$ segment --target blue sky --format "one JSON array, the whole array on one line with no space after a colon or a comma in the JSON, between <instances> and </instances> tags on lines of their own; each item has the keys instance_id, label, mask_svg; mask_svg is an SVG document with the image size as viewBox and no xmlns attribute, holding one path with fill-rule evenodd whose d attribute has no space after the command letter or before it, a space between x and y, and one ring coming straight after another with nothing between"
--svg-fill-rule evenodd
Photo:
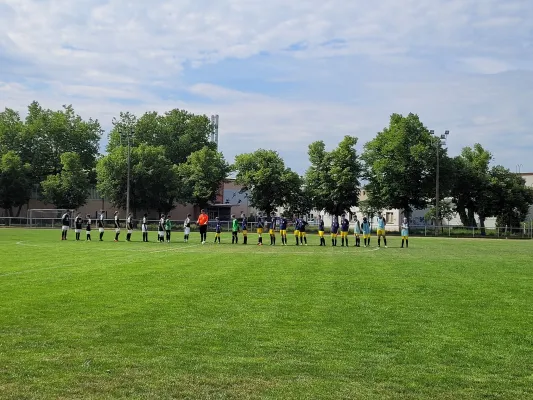
<instances>
[{"instance_id":1,"label":"blue sky","mask_svg":"<svg viewBox=\"0 0 533 400\"><path fill-rule=\"evenodd\" d=\"M137 113L183 108L196 113L220 115L220 147L227 158L262 147L279 151L290 167L303 174L307 166L307 145L314 140L323 140L332 148L346 133L359 137L360 148L388 123L390 113L418 113L426 126L438 132L450 129L449 152L454 156L463 147L480 142L493 153L496 162L512 170L533 171L533 2L527 0L434 0L430 2L381 0L372 1L318 0L295 1L223 0L128 1L122 0L0 0L0 106L24 111L32 99L49 108L60 108L62 104L72 104L81 116L97 118L107 130L113 117L126 110Z\"/></svg>"}]
</instances>

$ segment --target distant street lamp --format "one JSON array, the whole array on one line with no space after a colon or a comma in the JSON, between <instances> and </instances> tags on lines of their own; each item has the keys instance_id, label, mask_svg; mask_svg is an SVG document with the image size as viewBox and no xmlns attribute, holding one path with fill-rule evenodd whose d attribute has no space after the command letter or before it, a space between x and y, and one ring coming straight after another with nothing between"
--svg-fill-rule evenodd
<instances>
[{"instance_id":1,"label":"distant street lamp","mask_svg":"<svg viewBox=\"0 0 533 400\"><path fill-rule=\"evenodd\" d=\"M523 164L517 164L516 167L515 172L516 170L516 173L520 174L521 172L521 168L523 168Z\"/></svg>"},{"instance_id":2,"label":"distant street lamp","mask_svg":"<svg viewBox=\"0 0 533 400\"><path fill-rule=\"evenodd\" d=\"M436 153L437 161L436 159L437 164L436 173L436 201L435 205L436 209L436 226L439 221L439 212L440 214L439 205L439 191L440 169L440 160L439 153L440 145L446 145L447 138L449 134L449 130L445 130L444 134L440 135L439 139L436 143ZM435 130L430 130L430 132L433 136L435 134Z\"/></svg>"}]
</instances>

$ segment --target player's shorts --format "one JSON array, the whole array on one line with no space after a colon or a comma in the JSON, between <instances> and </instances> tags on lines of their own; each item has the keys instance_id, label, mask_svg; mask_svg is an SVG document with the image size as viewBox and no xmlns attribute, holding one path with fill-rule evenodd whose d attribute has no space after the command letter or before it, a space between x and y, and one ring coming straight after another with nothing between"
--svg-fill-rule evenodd
<instances>
[{"instance_id":1,"label":"player's shorts","mask_svg":"<svg viewBox=\"0 0 533 400\"><path fill-rule=\"evenodd\" d=\"M269 229L269 233L270 235L274 235L275 233L274 229Z\"/></svg>"},{"instance_id":2,"label":"player's shorts","mask_svg":"<svg viewBox=\"0 0 533 400\"><path fill-rule=\"evenodd\" d=\"M263 228L257 228L257 234L261 235L263 232Z\"/></svg>"},{"instance_id":3,"label":"player's shorts","mask_svg":"<svg viewBox=\"0 0 533 400\"><path fill-rule=\"evenodd\" d=\"M132 234L133 230L127 230L128 235L129 234Z\"/></svg>"},{"instance_id":4,"label":"player's shorts","mask_svg":"<svg viewBox=\"0 0 533 400\"><path fill-rule=\"evenodd\" d=\"M245 237L246 236L248 232L245 228L244 230L243 228L242 233Z\"/></svg>"},{"instance_id":5,"label":"player's shorts","mask_svg":"<svg viewBox=\"0 0 533 400\"><path fill-rule=\"evenodd\" d=\"M116 228L115 231L115 233L120 233L120 228Z\"/></svg>"},{"instance_id":6,"label":"player's shorts","mask_svg":"<svg viewBox=\"0 0 533 400\"><path fill-rule=\"evenodd\" d=\"M75 233L81 233L81 229L75 229Z\"/></svg>"},{"instance_id":7,"label":"player's shorts","mask_svg":"<svg viewBox=\"0 0 533 400\"><path fill-rule=\"evenodd\" d=\"M104 228L99 228L99 232L102 233L104 232Z\"/></svg>"},{"instance_id":8,"label":"player's shorts","mask_svg":"<svg viewBox=\"0 0 533 400\"><path fill-rule=\"evenodd\" d=\"M346 238L348 235L348 231L341 231L341 236L342 238Z\"/></svg>"},{"instance_id":9,"label":"player's shorts","mask_svg":"<svg viewBox=\"0 0 533 400\"><path fill-rule=\"evenodd\" d=\"M370 239L371 236L370 233L365 233L367 234L363 234L363 238L366 239Z\"/></svg>"},{"instance_id":10,"label":"player's shorts","mask_svg":"<svg viewBox=\"0 0 533 400\"><path fill-rule=\"evenodd\" d=\"M319 231L318 233L320 238L324 237L324 233L326 232L323 231Z\"/></svg>"},{"instance_id":11,"label":"player's shorts","mask_svg":"<svg viewBox=\"0 0 533 400\"><path fill-rule=\"evenodd\" d=\"M215 232L215 233L217 237L220 236L221 232Z\"/></svg>"},{"instance_id":12,"label":"player's shorts","mask_svg":"<svg viewBox=\"0 0 533 400\"><path fill-rule=\"evenodd\" d=\"M148 232L147 226L146 225L142 225L142 232L144 233Z\"/></svg>"},{"instance_id":13,"label":"player's shorts","mask_svg":"<svg viewBox=\"0 0 533 400\"><path fill-rule=\"evenodd\" d=\"M69 230L69 226L62 226L62 231L68 231Z\"/></svg>"},{"instance_id":14,"label":"player's shorts","mask_svg":"<svg viewBox=\"0 0 533 400\"><path fill-rule=\"evenodd\" d=\"M361 232L355 231L354 232L354 236L359 237L361 234Z\"/></svg>"},{"instance_id":15,"label":"player's shorts","mask_svg":"<svg viewBox=\"0 0 533 400\"><path fill-rule=\"evenodd\" d=\"M189 235L190 233L190 227L185 227L184 231L185 235Z\"/></svg>"},{"instance_id":16,"label":"player's shorts","mask_svg":"<svg viewBox=\"0 0 533 400\"><path fill-rule=\"evenodd\" d=\"M385 236L385 230L383 229L378 229L377 232L377 236Z\"/></svg>"},{"instance_id":17,"label":"player's shorts","mask_svg":"<svg viewBox=\"0 0 533 400\"><path fill-rule=\"evenodd\" d=\"M300 231L299 234L300 237L306 237L306 232L304 231Z\"/></svg>"},{"instance_id":18,"label":"player's shorts","mask_svg":"<svg viewBox=\"0 0 533 400\"><path fill-rule=\"evenodd\" d=\"M300 235L300 231L298 230L294 230L294 234L295 236L299 236Z\"/></svg>"},{"instance_id":19,"label":"player's shorts","mask_svg":"<svg viewBox=\"0 0 533 400\"><path fill-rule=\"evenodd\" d=\"M332 238L335 238L339 235L337 233L331 233Z\"/></svg>"},{"instance_id":20,"label":"player's shorts","mask_svg":"<svg viewBox=\"0 0 533 400\"><path fill-rule=\"evenodd\" d=\"M280 235L282 236L286 236L287 232L286 230L280 230Z\"/></svg>"}]
</instances>

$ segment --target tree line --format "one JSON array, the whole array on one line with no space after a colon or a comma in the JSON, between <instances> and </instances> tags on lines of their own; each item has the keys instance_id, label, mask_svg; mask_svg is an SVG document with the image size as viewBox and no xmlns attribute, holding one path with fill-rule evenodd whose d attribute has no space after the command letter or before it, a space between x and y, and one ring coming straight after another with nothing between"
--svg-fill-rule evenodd
<instances>
[{"instance_id":1,"label":"tree line","mask_svg":"<svg viewBox=\"0 0 533 400\"><path fill-rule=\"evenodd\" d=\"M365 145L360 155L356 149L358 138L346 135L335 148L328 151L323 141L312 142L308 147L309 167L303 176L290 169L276 151L262 149L239 155L230 164L210 140L212 127L208 117L177 109L162 114L147 112L138 118L127 112L121 113L109 133L106 154L99 154L99 141L104 133L98 120L85 120L75 113L72 106L65 106L60 110L46 110L33 101L25 119L12 109L6 108L0 115L0 205L10 216L18 215L36 187L42 201L58 208L77 209L87 202L89 189L95 187L102 196L116 207L126 208L128 140L130 144L130 208L134 214L144 210L170 211L176 204L194 204L204 208L215 199L221 183L232 173L248 194L251 206L269 214L282 206L287 214L305 215L315 208L337 216L357 206L368 215L383 209L401 209L407 217L413 210L431 208L427 216L435 218L436 176L437 156L440 164L440 196L451 200L439 203L439 219L447 218L452 213L458 213L464 226L476 226L475 214L482 228L488 217L496 217L498 226L517 226L524 221L533 202L533 189L526 186L524 178L499 165L493 165L493 155L479 144L464 148L459 156L450 158L440 139L429 131L415 114L403 115L393 113L387 126ZM366 200L360 200L362 185L367 195Z\"/></svg>"}]
</instances>

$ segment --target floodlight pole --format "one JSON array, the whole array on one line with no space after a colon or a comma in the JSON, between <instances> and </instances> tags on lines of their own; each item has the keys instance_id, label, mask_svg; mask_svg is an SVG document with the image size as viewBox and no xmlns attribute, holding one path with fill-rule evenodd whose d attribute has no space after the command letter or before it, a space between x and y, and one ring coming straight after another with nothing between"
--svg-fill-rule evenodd
<instances>
[{"instance_id":1,"label":"floodlight pole","mask_svg":"<svg viewBox=\"0 0 533 400\"><path fill-rule=\"evenodd\" d=\"M436 165L436 199L435 201L436 227L438 231L438 226L440 214L439 204L440 202L439 196L440 170L440 161L439 150L442 143L446 144L447 136L449 135L449 131L447 129L444 134L445 135L440 135L439 139L436 143L436 158L437 156ZM434 136L434 129L429 132Z\"/></svg>"}]
</instances>

